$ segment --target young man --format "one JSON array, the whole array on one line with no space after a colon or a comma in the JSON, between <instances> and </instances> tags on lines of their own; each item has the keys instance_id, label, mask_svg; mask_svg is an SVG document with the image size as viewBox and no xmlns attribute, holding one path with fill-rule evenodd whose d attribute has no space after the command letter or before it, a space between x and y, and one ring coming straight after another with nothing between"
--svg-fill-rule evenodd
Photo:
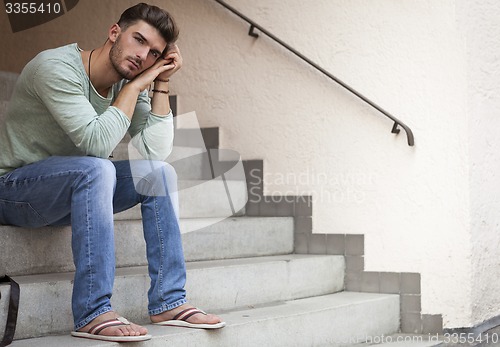
<instances>
[{"instance_id":1,"label":"young man","mask_svg":"<svg viewBox=\"0 0 500 347\"><path fill-rule=\"evenodd\" d=\"M111 27L104 45L91 51L82 51L74 44L42 52L23 69L14 91L4 123L0 127L0 223L28 227L71 224L73 257L76 268L72 302L75 327L74 336L115 341L139 341L151 338L144 327L130 323L112 310L110 302L115 271L113 228L113 214L141 204L151 287L148 293L148 312L153 323L201 328L219 328L224 326L219 317L199 311L186 303L184 286L186 274L178 220L176 199L170 194L176 187L175 171L163 161L171 151L173 138L173 121L168 98L170 77L182 66L182 58L176 43L178 30L171 16L160 8L141 3L126 10L118 22ZM133 144L146 160L110 162L107 158L128 130L132 138ZM145 89L154 84L151 103Z\"/></svg>"}]
</instances>

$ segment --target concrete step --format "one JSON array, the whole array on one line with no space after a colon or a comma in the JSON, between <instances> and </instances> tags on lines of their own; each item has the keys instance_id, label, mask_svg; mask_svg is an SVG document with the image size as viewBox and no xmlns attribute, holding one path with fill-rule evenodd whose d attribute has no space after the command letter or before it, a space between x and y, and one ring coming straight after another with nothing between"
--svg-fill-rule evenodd
<instances>
[{"instance_id":1,"label":"concrete step","mask_svg":"<svg viewBox=\"0 0 500 347\"><path fill-rule=\"evenodd\" d=\"M189 261L223 259L293 253L294 238L294 222L292 217L233 217L222 220L215 218L181 219L180 226L183 237L183 243L185 258ZM74 271L71 248L71 227L49 227L37 229L29 229L6 226L0 226L0 231L2 235L2 250L0 254L0 274L19 275ZM118 267L146 265L146 261L142 222L138 220L131 221L115 221L116 262Z\"/></svg>"},{"instance_id":2,"label":"concrete step","mask_svg":"<svg viewBox=\"0 0 500 347\"><path fill-rule=\"evenodd\" d=\"M237 152L230 150L209 149L188 147L175 147L167 162L173 166L177 173L180 210L180 218L213 217L225 217L244 214L248 195L245 171L241 157ZM133 146L122 142L113 152L113 160L129 160L143 159ZM136 212L130 211L125 212L131 216L123 219L133 219L141 215L136 208Z\"/></svg>"},{"instance_id":3,"label":"concrete step","mask_svg":"<svg viewBox=\"0 0 500 347\"><path fill-rule=\"evenodd\" d=\"M153 347L174 346L241 347L270 346L274 347L343 346L349 345L349 341L356 340L363 336L389 335L395 333L399 327L399 297L395 295L343 292L335 294L282 302L263 307L229 312L222 316L228 325L224 328L216 331L206 331L171 327L147 326L154 339L141 343L141 346ZM99 342L73 338L67 334L63 336L54 336L28 340L14 341L13 347L64 347L68 346L81 347L107 347L116 346L120 344Z\"/></svg>"},{"instance_id":4,"label":"concrete step","mask_svg":"<svg viewBox=\"0 0 500 347\"><path fill-rule=\"evenodd\" d=\"M247 186L245 181L226 180L219 176L215 179L207 181L200 180L178 181L179 209L180 218L219 218L223 219L232 216L241 216L245 214L245 207L247 200ZM140 205L138 205L133 208L122 212L115 215L115 220L128 220L141 219Z\"/></svg>"},{"instance_id":5,"label":"concrete step","mask_svg":"<svg viewBox=\"0 0 500 347\"><path fill-rule=\"evenodd\" d=\"M345 265L344 256L286 255L282 256L187 263L188 283L186 287L190 302L209 311L225 311L255 306L282 300L290 300L333 293L343 290ZM68 273L13 277L21 287L21 296L16 339L28 338L71 331L72 327L72 318L70 305L73 273ZM149 288L149 279L146 266L118 269L114 287L113 306L116 311L133 321L145 324L148 320L146 309L147 305L147 292ZM0 314L0 326L4 326L6 312L2 310ZM8 297L8 286L3 285L2 297Z\"/></svg>"},{"instance_id":6,"label":"concrete step","mask_svg":"<svg viewBox=\"0 0 500 347\"><path fill-rule=\"evenodd\" d=\"M214 149L215 148L219 148L220 128L217 127L201 128L194 113L179 115L173 119L176 127L174 141L174 146L208 148Z\"/></svg>"},{"instance_id":7,"label":"concrete step","mask_svg":"<svg viewBox=\"0 0 500 347\"><path fill-rule=\"evenodd\" d=\"M180 181L181 180L210 180L233 169L236 165L241 164L241 157L237 152L227 149L207 149L203 147L188 147L174 146L171 153L166 161L174 167ZM129 149L127 143L121 142L113 151L111 160L115 161L118 160L143 159L133 150L129 157ZM244 181L245 177L243 175L237 179Z\"/></svg>"}]
</instances>

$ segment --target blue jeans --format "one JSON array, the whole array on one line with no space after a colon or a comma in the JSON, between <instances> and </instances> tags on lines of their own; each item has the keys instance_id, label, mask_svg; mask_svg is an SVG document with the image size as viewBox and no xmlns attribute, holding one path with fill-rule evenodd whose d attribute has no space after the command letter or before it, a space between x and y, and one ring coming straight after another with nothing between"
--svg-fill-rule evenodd
<instances>
[{"instance_id":1,"label":"blue jeans","mask_svg":"<svg viewBox=\"0 0 500 347\"><path fill-rule=\"evenodd\" d=\"M145 161L112 161L93 157L58 157L54 156L12 171L0 177L0 224L28 227L72 225L72 247L75 272L72 306L76 331L86 325L98 316L111 310L110 302L115 272L113 214L126 210L140 203L151 287L148 293L148 313L152 316L185 304L185 291L186 271L178 221L177 179L174 169L166 163Z\"/></svg>"}]
</instances>

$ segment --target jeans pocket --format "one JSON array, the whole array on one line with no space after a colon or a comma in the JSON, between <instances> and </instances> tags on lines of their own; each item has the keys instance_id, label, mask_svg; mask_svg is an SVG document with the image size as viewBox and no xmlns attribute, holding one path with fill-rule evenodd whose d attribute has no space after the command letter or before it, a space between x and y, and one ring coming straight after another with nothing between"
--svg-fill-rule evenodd
<instances>
[{"instance_id":1,"label":"jeans pocket","mask_svg":"<svg viewBox=\"0 0 500 347\"><path fill-rule=\"evenodd\" d=\"M40 214L33 208L29 202L23 202L4 200L0 200L0 224L7 225L11 225L23 227L39 227L49 225Z\"/></svg>"}]
</instances>

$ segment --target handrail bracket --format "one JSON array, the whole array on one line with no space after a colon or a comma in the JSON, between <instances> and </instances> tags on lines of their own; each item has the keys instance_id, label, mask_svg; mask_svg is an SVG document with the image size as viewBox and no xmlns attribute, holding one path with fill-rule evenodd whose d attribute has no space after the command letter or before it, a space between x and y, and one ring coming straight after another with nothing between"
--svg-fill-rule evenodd
<instances>
[{"instance_id":1,"label":"handrail bracket","mask_svg":"<svg viewBox=\"0 0 500 347\"><path fill-rule=\"evenodd\" d=\"M251 25L249 30L248 35L254 37L254 38L258 38L259 36L259 34L255 32L255 26L253 25Z\"/></svg>"},{"instance_id":2,"label":"handrail bracket","mask_svg":"<svg viewBox=\"0 0 500 347\"><path fill-rule=\"evenodd\" d=\"M398 128L399 124L400 123L395 122L392 128L391 133L395 134L399 134L400 133L400 129Z\"/></svg>"}]
</instances>

